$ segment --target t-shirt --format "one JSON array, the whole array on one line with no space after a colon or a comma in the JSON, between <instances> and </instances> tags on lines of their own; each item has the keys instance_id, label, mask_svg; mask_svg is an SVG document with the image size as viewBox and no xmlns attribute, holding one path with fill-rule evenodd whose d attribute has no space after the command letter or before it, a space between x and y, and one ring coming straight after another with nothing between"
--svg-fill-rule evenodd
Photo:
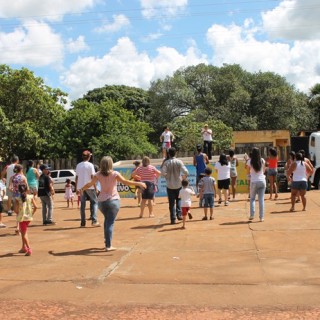
<instances>
[{"instance_id":1,"label":"t-shirt","mask_svg":"<svg viewBox=\"0 0 320 320\"><path fill-rule=\"evenodd\" d=\"M11 164L7 167L6 174L6 187L9 188L10 179L14 174L14 172L15 164Z\"/></svg>"},{"instance_id":2,"label":"t-shirt","mask_svg":"<svg viewBox=\"0 0 320 320\"><path fill-rule=\"evenodd\" d=\"M229 179L230 177L230 163L227 164L229 165L221 165L221 163L216 161L215 168L218 172L218 180L222 180Z\"/></svg>"},{"instance_id":3,"label":"t-shirt","mask_svg":"<svg viewBox=\"0 0 320 320\"><path fill-rule=\"evenodd\" d=\"M212 138L212 131L211 129L207 129L206 132L203 128L202 132L203 140L206 141L210 141L214 140Z\"/></svg>"},{"instance_id":4,"label":"t-shirt","mask_svg":"<svg viewBox=\"0 0 320 320\"><path fill-rule=\"evenodd\" d=\"M192 202L191 199L191 195L195 195L195 192L190 188L182 188L179 192L179 198L181 198L181 207L191 207Z\"/></svg>"},{"instance_id":5,"label":"t-shirt","mask_svg":"<svg viewBox=\"0 0 320 320\"><path fill-rule=\"evenodd\" d=\"M169 131L168 132L164 131L161 136L163 137L163 142L170 142L171 140L172 133Z\"/></svg>"},{"instance_id":6,"label":"t-shirt","mask_svg":"<svg viewBox=\"0 0 320 320\"><path fill-rule=\"evenodd\" d=\"M27 221L32 221L33 219L33 210L32 201L33 195L27 195L26 201L24 202L23 203L20 197L19 200L19 212L17 216L17 220L18 222Z\"/></svg>"},{"instance_id":7,"label":"t-shirt","mask_svg":"<svg viewBox=\"0 0 320 320\"><path fill-rule=\"evenodd\" d=\"M39 179L38 195L39 197L44 196L49 196L51 195L50 186L51 182L51 178L47 175L45 174L41 174L41 177L40 175Z\"/></svg>"},{"instance_id":8,"label":"t-shirt","mask_svg":"<svg viewBox=\"0 0 320 320\"><path fill-rule=\"evenodd\" d=\"M6 189L6 188L3 182L2 181L1 179L0 182L0 201L3 201L2 195L3 197L4 192Z\"/></svg>"},{"instance_id":9,"label":"t-shirt","mask_svg":"<svg viewBox=\"0 0 320 320\"><path fill-rule=\"evenodd\" d=\"M141 181L144 181L155 182L157 173L157 169L153 166L151 165L149 165L145 167L143 166L138 167L135 173L141 177Z\"/></svg>"},{"instance_id":10,"label":"t-shirt","mask_svg":"<svg viewBox=\"0 0 320 320\"><path fill-rule=\"evenodd\" d=\"M200 187L203 191L203 194L214 194L214 189L215 179L213 177L209 176L206 176L202 178L199 183L199 189Z\"/></svg>"},{"instance_id":11,"label":"t-shirt","mask_svg":"<svg viewBox=\"0 0 320 320\"><path fill-rule=\"evenodd\" d=\"M108 176L105 176L98 172L95 175L100 183L101 189L101 190L98 197L98 202L102 202L103 201L120 199L120 197L117 190L117 178L119 174L120 173L116 171L112 171Z\"/></svg>"},{"instance_id":12,"label":"t-shirt","mask_svg":"<svg viewBox=\"0 0 320 320\"><path fill-rule=\"evenodd\" d=\"M204 173L206 166L206 164L204 158L204 154L202 153L195 155L196 168L197 176L198 176L202 173Z\"/></svg>"},{"instance_id":13,"label":"t-shirt","mask_svg":"<svg viewBox=\"0 0 320 320\"><path fill-rule=\"evenodd\" d=\"M79 163L76 168L77 184L77 188L78 190L82 188L85 185L92 180L92 178L95 173L94 167L92 163L88 161L84 161L80 163ZM94 189L94 186L92 186L88 189Z\"/></svg>"}]
</instances>

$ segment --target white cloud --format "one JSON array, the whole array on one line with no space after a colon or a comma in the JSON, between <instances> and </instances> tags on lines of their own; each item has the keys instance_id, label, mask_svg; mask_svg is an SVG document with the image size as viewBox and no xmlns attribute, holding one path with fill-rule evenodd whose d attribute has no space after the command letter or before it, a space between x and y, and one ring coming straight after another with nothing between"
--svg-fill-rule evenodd
<instances>
[{"instance_id":1,"label":"white cloud","mask_svg":"<svg viewBox=\"0 0 320 320\"><path fill-rule=\"evenodd\" d=\"M77 53L83 51L85 51L89 49L88 45L86 44L84 36L79 36L76 40L70 39L67 42L67 46L68 52L73 53Z\"/></svg>"},{"instance_id":2,"label":"white cloud","mask_svg":"<svg viewBox=\"0 0 320 320\"><path fill-rule=\"evenodd\" d=\"M61 20L64 14L69 13L76 13L87 8L91 8L98 1L96 0L39 0L16 0L12 1L4 0L0 0L0 17L5 18L31 18L37 19L54 21Z\"/></svg>"},{"instance_id":3,"label":"white cloud","mask_svg":"<svg viewBox=\"0 0 320 320\"><path fill-rule=\"evenodd\" d=\"M214 25L207 31L207 40L213 49L214 53L212 64L220 66L224 63L231 64L239 64L245 69L251 72L264 71L272 71L285 77L291 83L295 84L297 88L306 92L311 86L320 81L320 75L317 71L318 60L320 49L320 40L310 41L296 41L291 45L279 42L259 41L255 38L255 32L249 29L234 25L226 27L218 25Z\"/></svg>"},{"instance_id":4,"label":"white cloud","mask_svg":"<svg viewBox=\"0 0 320 320\"><path fill-rule=\"evenodd\" d=\"M25 24L11 32L7 33L0 32L0 62L7 64L26 64L30 66L43 66L51 64L61 64L63 57L63 43L60 36L52 31L47 24L29 20Z\"/></svg>"},{"instance_id":5,"label":"white cloud","mask_svg":"<svg viewBox=\"0 0 320 320\"><path fill-rule=\"evenodd\" d=\"M263 25L265 29L271 37L292 40L307 40L320 38L320 22L319 24L320 9L319 0L283 0L277 7L272 10L262 13Z\"/></svg>"},{"instance_id":6,"label":"white cloud","mask_svg":"<svg viewBox=\"0 0 320 320\"><path fill-rule=\"evenodd\" d=\"M142 14L145 18L150 19L160 16L163 17L167 16L168 18L173 17L177 14L182 12L186 9L188 2L188 0L160 0L162 1L156 0L140 0L140 2L142 9Z\"/></svg>"},{"instance_id":7,"label":"white cloud","mask_svg":"<svg viewBox=\"0 0 320 320\"><path fill-rule=\"evenodd\" d=\"M158 48L156 57L152 59L145 53L139 53L134 44L129 38L125 37L119 39L116 45L106 54L101 58L91 57L79 58L61 78L62 83L70 89L70 95L72 99L79 98L89 90L106 85L125 85L138 87L146 89L150 86L150 81L170 75L180 67L185 66L198 64L202 62L206 62L205 56L199 56L196 49L192 47L189 48L185 55L179 54L176 49L165 47Z\"/></svg>"},{"instance_id":8,"label":"white cloud","mask_svg":"<svg viewBox=\"0 0 320 320\"><path fill-rule=\"evenodd\" d=\"M113 22L111 23L107 23L102 26L95 29L95 31L100 33L105 32L109 33L114 32L116 32L129 25L130 25L130 21L129 20L125 15L121 14L117 15L113 15Z\"/></svg>"}]
</instances>

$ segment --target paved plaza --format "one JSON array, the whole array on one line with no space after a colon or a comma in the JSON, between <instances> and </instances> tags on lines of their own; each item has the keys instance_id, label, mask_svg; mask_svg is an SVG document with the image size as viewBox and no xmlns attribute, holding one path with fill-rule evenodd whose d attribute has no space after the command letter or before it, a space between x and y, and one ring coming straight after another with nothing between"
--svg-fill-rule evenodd
<instances>
[{"instance_id":1,"label":"paved plaza","mask_svg":"<svg viewBox=\"0 0 320 320\"><path fill-rule=\"evenodd\" d=\"M62 193L55 195L55 219L57 224L53 226L42 226L40 207L28 232L34 253L29 258L18 252L21 245L19 237L14 234L14 217L3 217L8 228L0 230L1 248L0 303L2 319L211 319L320 319L320 239L319 224L320 191L314 189L307 194L307 211L303 213L301 203L296 206L297 212L290 212L290 193L281 193L277 201L266 200L266 214L264 222L259 222L258 215L252 223L248 223L249 203L246 194L237 194L237 199L228 206L216 206L214 210L214 220L202 221L203 209L197 207L197 197L193 202L193 219L187 221L186 230L181 230L181 224L170 225L167 198L156 198L155 218L146 217L139 220L139 209L135 199L121 199L121 208L115 225L113 245L118 251L108 252L104 250L103 227L92 227L80 228L79 210L76 204L73 209L67 208ZM103 222L101 212L98 219Z\"/></svg>"}]
</instances>

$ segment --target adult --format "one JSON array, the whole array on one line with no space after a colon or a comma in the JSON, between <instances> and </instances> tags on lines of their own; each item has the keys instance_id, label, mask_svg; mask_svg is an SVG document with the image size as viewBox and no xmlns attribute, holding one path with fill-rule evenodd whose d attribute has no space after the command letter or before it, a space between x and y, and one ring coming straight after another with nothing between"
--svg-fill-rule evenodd
<instances>
[{"instance_id":1,"label":"adult","mask_svg":"<svg viewBox=\"0 0 320 320\"><path fill-rule=\"evenodd\" d=\"M309 181L310 175L311 177L314 171L314 167L312 163L309 158L306 157L306 155L305 150L301 149L300 151L299 149L299 153L301 153L304 161L307 162L312 169L312 170L307 172L308 174L307 178L308 180L308 189L306 190L309 190L310 184L309 186Z\"/></svg>"},{"instance_id":2,"label":"adult","mask_svg":"<svg viewBox=\"0 0 320 320\"><path fill-rule=\"evenodd\" d=\"M267 173L269 181L270 195L269 199L272 199L273 193L275 194L274 199L278 199L277 180L277 175L278 169L277 171L278 163L278 154L276 148L270 148L269 151L269 155L267 159L267 166L268 168Z\"/></svg>"},{"instance_id":3,"label":"adult","mask_svg":"<svg viewBox=\"0 0 320 320\"><path fill-rule=\"evenodd\" d=\"M12 193L13 207L14 211L18 216L19 210L19 200L20 196L19 187L20 184L24 184L27 185L27 180L24 174L23 173L23 169L22 165L18 164L17 163L14 167L14 175L10 177L9 185L9 189ZM16 234L19 234L19 223L17 223L16 230L15 229Z\"/></svg>"},{"instance_id":4,"label":"adult","mask_svg":"<svg viewBox=\"0 0 320 320\"><path fill-rule=\"evenodd\" d=\"M39 198L40 198L42 205L42 215L43 225L54 225L55 223L53 220L53 194L54 196L53 182L50 176L49 175L49 169L47 165L43 163L40 167L42 173L41 174L39 178L38 193Z\"/></svg>"},{"instance_id":5,"label":"adult","mask_svg":"<svg viewBox=\"0 0 320 320\"><path fill-rule=\"evenodd\" d=\"M260 222L264 222L264 196L266 188L266 181L264 173L265 169L265 161L261 157L259 148L253 148L250 159L247 166L247 170L250 175L250 215L249 220L253 220L255 213L255 201L256 195L258 195L259 207L259 214Z\"/></svg>"},{"instance_id":6,"label":"adult","mask_svg":"<svg viewBox=\"0 0 320 320\"><path fill-rule=\"evenodd\" d=\"M40 174L38 169L34 167L34 162L31 160L29 160L27 164L26 171L26 176L30 192L35 197L37 196L38 192L38 182L40 175Z\"/></svg>"},{"instance_id":7,"label":"adult","mask_svg":"<svg viewBox=\"0 0 320 320\"><path fill-rule=\"evenodd\" d=\"M113 162L112 158L108 156L104 156L101 160L100 165L100 170L93 177L90 182L89 182L80 189L81 195L95 185L98 180L101 186L101 191L98 197L98 205L99 209L104 216L104 231L105 245L106 251L113 251L117 249L112 246L112 241L114 222L120 208L120 198L119 194L117 190L117 183L119 182L125 185L132 185L137 187L146 188L146 184L142 182L135 181L131 181L126 179L118 172L113 170Z\"/></svg>"},{"instance_id":8,"label":"adult","mask_svg":"<svg viewBox=\"0 0 320 320\"><path fill-rule=\"evenodd\" d=\"M202 151L202 147L199 143L196 147L196 149L197 153L194 155L193 160L193 164L196 168L196 185L197 193L199 193L198 185L201 178L200 175L203 174L204 174L205 170L207 164L209 164L209 160L207 154L203 153Z\"/></svg>"},{"instance_id":9,"label":"adult","mask_svg":"<svg viewBox=\"0 0 320 320\"><path fill-rule=\"evenodd\" d=\"M289 177L292 173L291 192L291 206L290 211L295 211L296 198L298 194L300 195L303 207L303 211L307 210L306 209L306 197L305 197L308 186L308 176L313 170L312 166L307 162L305 161L303 156L299 151L296 155L296 161L292 163L288 171Z\"/></svg>"},{"instance_id":10,"label":"adult","mask_svg":"<svg viewBox=\"0 0 320 320\"><path fill-rule=\"evenodd\" d=\"M8 216L11 216L13 212L11 209L12 209L12 200L13 194L11 189L10 191L9 185L11 177L14 175L14 171L15 165L19 163L19 159L18 156L14 155L13 155L11 159L11 164L5 167L2 172L2 178L6 178L6 193L8 197L7 204L8 211L7 212Z\"/></svg>"},{"instance_id":11,"label":"adult","mask_svg":"<svg viewBox=\"0 0 320 320\"><path fill-rule=\"evenodd\" d=\"M153 201L156 187L155 186L155 182L162 173L150 164L150 157L144 156L142 160L142 166L139 166L133 173L133 177L139 177L141 181L146 184L146 189L142 193L142 198L140 208L140 218L144 217L143 216L147 200L148 202L149 217L154 217L153 212Z\"/></svg>"},{"instance_id":12,"label":"adult","mask_svg":"<svg viewBox=\"0 0 320 320\"><path fill-rule=\"evenodd\" d=\"M212 158L212 143L213 145L212 131L213 130L209 129L208 124L205 124L201 131L201 132L203 139L203 146L204 154L205 152L208 156L209 160L213 159Z\"/></svg>"},{"instance_id":13,"label":"adult","mask_svg":"<svg viewBox=\"0 0 320 320\"><path fill-rule=\"evenodd\" d=\"M164 131L161 135L160 138L160 142L162 142L162 152L163 158L164 160L167 156L167 151L170 147L171 149L171 144L174 139L174 136L172 132L170 131L168 126L166 127L165 127Z\"/></svg>"},{"instance_id":14,"label":"adult","mask_svg":"<svg viewBox=\"0 0 320 320\"><path fill-rule=\"evenodd\" d=\"M224 202L225 206L229 206L228 196L228 192L230 184L230 163L229 163L226 155L222 153L219 158L219 161L215 164L215 168L218 174L218 190L219 198L218 203L221 204L222 200L222 190L223 192L224 198Z\"/></svg>"},{"instance_id":15,"label":"adult","mask_svg":"<svg viewBox=\"0 0 320 320\"><path fill-rule=\"evenodd\" d=\"M182 221L181 210L181 200L179 197L179 193L182 187L181 180L187 177L189 173L182 161L176 158L176 149L172 147L168 149L168 153L169 159L165 161L162 166L161 171L162 176L166 179L167 187L167 193L169 205L170 216L171 224L175 224L177 219Z\"/></svg>"},{"instance_id":16,"label":"adult","mask_svg":"<svg viewBox=\"0 0 320 320\"><path fill-rule=\"evenodd\" d=\"M229 156L230 170L231 186L231 190L233 198L234 199L235 199L236 191L237 173L237 168L239 164L237 157L235 155L234 150L230 149L229 152Z\"/></svg>"},{"instance_id":17,"label":"adult","mask_svg":"<svg viewBox=\"0 0 320 320\"><path fill-rule=\"evenodd\" d=\"M95 185L89 186L91 187L81 193L80 191L87 183L91 181L95 173L94 165L89 161L91 157L91 151L85 150L82 154L82 159L83 161L79 163L76 167L76 173L75 188L78 195L80 195L80 212L81 222L80 227L86 227L86 216L85 212L86 206L86 201L88 197L90 201L90 216L89 220L91 220L92 226L98 226L100 225L97 219L97 213L98 205L96 187Z\"/></svg>"}]
</instances>

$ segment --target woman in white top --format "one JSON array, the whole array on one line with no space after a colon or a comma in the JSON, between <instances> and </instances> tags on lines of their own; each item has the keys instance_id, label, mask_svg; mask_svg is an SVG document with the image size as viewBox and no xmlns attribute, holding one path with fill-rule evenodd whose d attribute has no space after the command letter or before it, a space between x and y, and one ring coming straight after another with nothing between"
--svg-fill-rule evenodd
<instances>
[{"instance_id":1,"label":"woman in white top","mask_svg":"<svg viewBox=\"0 0 320 320\"><path fill-rule=\"evenodd\" d=\"M291 206L290 211L295 211L296 198L298 194L301 196L301 200L303 205L303 211L307 210L306 209L306 199L305 195L307 190L308 184L308 173L312 172L313 170L309 163L305 161L303 155L300 153L296 153L296 160L291 165L287 173L289 177L292 173L291 192Z\"/></svg>"},{"instance_id":2,"label":"woman in white top","mask_svg":"<svg viewBox=\"0 0 320 320\"><path fill-rule=\"evenodd\" d=\"M167 156L167 151L170 147L171 149L171 143L174 139L174 135L173 134L169 129L169 127L166 127L160 137L160 142L162 142L162 148L163 158L164 160Z\"/></svg>"},{"instance_id":3,"label":"woman in white top","mask_svg":"<svg viewBox=\"0 0 320 320\"><path fill-rule=\"evenodd\" d=\"M225 154L221 154L219 160L215 165L215 168L218 174L218 189L219 199L218 201L219 205L222 201L221 196L221 190L223 190L225 205L227 206L229 205L228 198L228 192L230 184L230 164L227 159L227 157Z\"/></svg>"},{"instance_id":4,"label":"woman in white top","mask_svg":"<svg viewBox=\"0 0 320 320\"><path fill-rule=\"evenodd\" d=\"M252 151L251 158L247 166L247 170L250 175L250 216L249 220L253 220L255 213L255 202L256 194L258 194L259 208L259 214L260 222L264 222L264 196L266 188L266 179L264 174L265 168L265 160L261 158L260 151L258 148L253 148Z\"/></svg>"}]
</instances>

